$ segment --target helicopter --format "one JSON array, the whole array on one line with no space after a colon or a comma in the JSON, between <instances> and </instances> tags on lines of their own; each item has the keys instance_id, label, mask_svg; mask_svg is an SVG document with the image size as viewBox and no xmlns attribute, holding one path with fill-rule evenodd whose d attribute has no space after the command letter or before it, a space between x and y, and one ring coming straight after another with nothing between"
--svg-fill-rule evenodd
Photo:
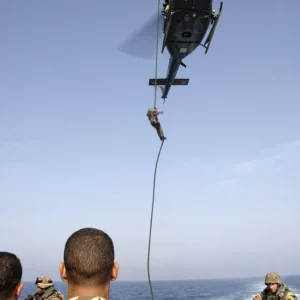
<instances>
[{"instance_id":1,"label":"helicopter","mask_svg":"<svg viewBox=\"0 0 300 300\"><path fill-rule=\"evenodd\" d=\"M149 86L159 86L162 91L161 99L166 99L170 90L172 85L188 85L190 79L183 79L175 78L180 66L186 67L182 60L191 54L199 45L206 48L205 55L208 51L223 8L223 1L220 2L219 12L216 14L212 7L213 0L165 0L159 21L160 25L164 28L159 32L164 34L163 39L161 53L163 53L166 47L170 55L168 69L166 78L149 79ZM154 33L153 27L157 25L157 17L154 16L145 28L141 31L139 35L135 35L135 45L138 39L150 38L148 37ZM140 55L134 54L132 50L128 51L123 46L122 52L126 52L133 55L143 57ZM212 27L203 45L201 43L210 26ZM154 44L153 40L152 43L148 42L148 48ZM146 47L143 52L147 52Z\"/></svg>"}]
</instances>

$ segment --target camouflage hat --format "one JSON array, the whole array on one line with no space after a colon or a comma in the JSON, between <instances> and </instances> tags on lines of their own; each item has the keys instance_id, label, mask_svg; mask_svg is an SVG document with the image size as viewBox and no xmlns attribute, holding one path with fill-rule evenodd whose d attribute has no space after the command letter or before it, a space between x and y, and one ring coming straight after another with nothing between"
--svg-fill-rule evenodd
<instances>
[{"instance_id":1,"label":"camouflage hat","mask_svg":"<svg viewBox=\"0 0 300 300\"><path fill-rule=\"evenodd\" d=\"M41 289L47 288L51 286L53 286L53 282L51 278L52 277L46 276L39 276L41 277L37 277L35 284L38 286L36 287L43 288Z\"/></svg>"},{"instance_id":2,"label":"camouflage hat","mask_svg":"<svg viewBox=\"0 0 300 300\"><path fill-rule=\"evenodd\" d=\"M282 284L282 282L279 274L274 272L269 272L271 273L266 274L265 279L265 283L266 285L271 284L273 283Z\"/></svg>"}]
</instances>

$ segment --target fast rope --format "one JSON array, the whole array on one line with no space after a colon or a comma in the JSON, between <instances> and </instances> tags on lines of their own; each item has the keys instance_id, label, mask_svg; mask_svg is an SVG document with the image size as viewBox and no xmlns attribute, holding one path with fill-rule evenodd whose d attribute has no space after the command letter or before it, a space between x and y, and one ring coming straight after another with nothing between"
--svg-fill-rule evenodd
<instances>
[{"instance_id":1,"label":"fast rope","mask_svg":"<svg viewBox=\"0 0 300 300\"><path fill-rule=\"evenodd\" d=\"M150 222L149 240L148 247L147 269L148 275L148 279L150 290L151 295L151 299L154 300L154 298L151 280L150 275L150 252L151 244L152 230L153 216L155 200L155 196L156 178L157 168L160 155L164 143L163 139L158 153L154 172L153 187L152 200L152 204ZM156 108L157 90L157 80L158 60L158 56L159 36L159 29L160 9L160 1L162 0L158 0L157 15L157 29L156 50L156 54L155 75L155 82L154 103L154 108Z\"/></svg>"},{"instance_id":2,"label":"fast rope","mask_svg":"<svg viewBox=\"0 0 300 300\"><path fill-rule=\"evenodd\" d=\"M155 200L155 194L156 178L157 168L160 155L164 142L164 140L163 140L160 147L157 158L155 167L153 183L152 203L150 222L149 242L148 247L148 257L147 266L148 274L148 278L150 289L151 295L151 299L154 300L152 285L150 277L150 272L149 268L150 262L150 249L151 243L152 229L153 215Z\"/></svg>"},{"instance_id":3,"label":"fast rope","mask_svg":"<svg viewBox=\"0 0 300 300\"><path fill-rule=\"evenodd\" d=\"M159 29L160 11L160 4L161 0L158 0L157 15L157 25L156 42L156 56L155 73L155 84L154 101L154 108L156 108L157 89L157 79L158 61L158 55L159 37Z\"/></svg>"}]
</instances>

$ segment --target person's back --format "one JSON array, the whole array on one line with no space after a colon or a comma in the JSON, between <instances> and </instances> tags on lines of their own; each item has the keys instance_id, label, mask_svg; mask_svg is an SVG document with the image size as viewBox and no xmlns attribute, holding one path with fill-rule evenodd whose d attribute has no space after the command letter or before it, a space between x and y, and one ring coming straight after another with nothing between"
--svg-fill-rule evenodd
<instances>
[{"instance_id":1,"label":"person's back","mask_svg":"<svg viewBox=\"0 0 300 300\"><path fill-rule=\"evenodd\" d=\"M23 283L21 282L22 276L22 272L23 272L21 263L19 258L15 254L8 252L0 252L0 300L15 300L19 298L21 294L23 287Z\"/></svg>"},{"instance_id":2,"label":"person's back","mask_svg":"<svg viewBox=\"0 0 300 300\"><path fill-rule=\"evenodd\" d=\"M113 281L117 279L118 271L119 267L118 263L114 261L114 246L110 237L104 232L100 230L92 228L84 228L77 231L70 236L65 244L64 255L64 262L60 263L59 269L61 278L64 281L68 283L68 300L109 300L110 281Z\"/></svg>"}]
</instances>

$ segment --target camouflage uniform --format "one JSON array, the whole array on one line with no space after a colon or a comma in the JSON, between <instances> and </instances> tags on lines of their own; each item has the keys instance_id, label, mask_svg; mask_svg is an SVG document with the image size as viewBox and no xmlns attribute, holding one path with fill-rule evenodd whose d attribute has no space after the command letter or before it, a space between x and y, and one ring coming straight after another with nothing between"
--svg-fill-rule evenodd
<instances>
[{"instance_id":1,"label":"camouflage uniform","mask_svg":"<svg viewBox=\"0 0 300 300\"><path fill-rule=\"evenodd\" d=\"M274 272L270 272L272 273L268 273L265 277L265 283L266 285L274 283L278 284L278 288L277 288L276 292L272 293L267 286L267 288L266 288L261 292L256 295L252 300L298 300L296 295L283 283L280 277L280 275Z\"/></svg>"},{"instance_id":2,"label":"camouflage uniform","mask_svg":"<svg viewBox=\"0 0 300 300\"><path fill-rule=\"evenodd\" d=\"M48 276L39 276L41 277L37 277L35 284L37 285L37 287L43 290L43 293L38 293L38 292L33 295L29 295L25 300L64 300L64 296L58 291L55 288L52 279Z\"/></svg>"},{"instance_id":3,"label":"camouflage uniform","mask_svg":"<svg viewBox=\"0 0 300 300\"><path fill-rule=\"evenodd\" d=\"M107 300L101 297L85 296L80 296L76 297L73 297L68 300Z\"/></svg>"},{"instance_id":4,"label":"camouflage uniform","mask_svg":"<svg viewBox=\"0 0 300 300\"><path fill-rule=\"evenodd\" d=\"M165 140L167 138L164 135L163 130L159 121L157 115L161 113L158 109L154 108L149 108L147 114L147 116L151 124L156 130L158 135L161 140Z\"/></svg>"}]
</instances>

